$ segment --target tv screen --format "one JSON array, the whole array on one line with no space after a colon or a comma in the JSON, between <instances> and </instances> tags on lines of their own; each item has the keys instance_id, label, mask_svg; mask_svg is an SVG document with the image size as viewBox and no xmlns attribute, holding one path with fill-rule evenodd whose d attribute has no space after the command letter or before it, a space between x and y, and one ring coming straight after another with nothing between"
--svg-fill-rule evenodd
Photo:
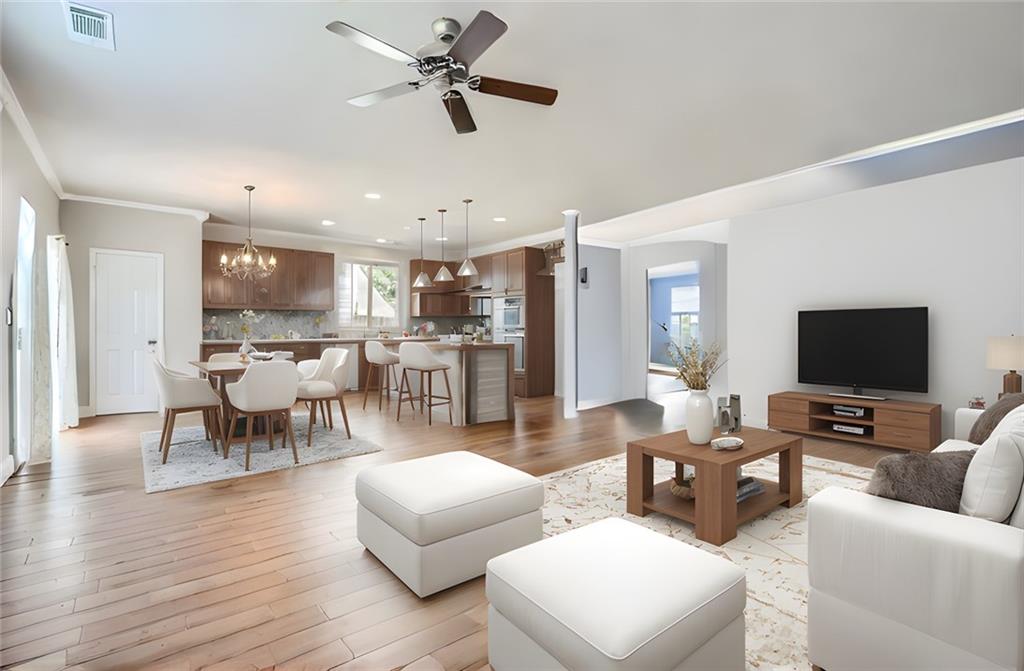
<instances>
[{"instance_id":1,"label":"tv screen","mask_svg":"<svg viewBox=\"0 0 1024 671\"><path fill-rule=\"evenodd\" d=\"M823 310L798 311L798 379L799 383L920 392L928 392L928 311L926 307L898 308Z\"/></svg>"}]
</instances>

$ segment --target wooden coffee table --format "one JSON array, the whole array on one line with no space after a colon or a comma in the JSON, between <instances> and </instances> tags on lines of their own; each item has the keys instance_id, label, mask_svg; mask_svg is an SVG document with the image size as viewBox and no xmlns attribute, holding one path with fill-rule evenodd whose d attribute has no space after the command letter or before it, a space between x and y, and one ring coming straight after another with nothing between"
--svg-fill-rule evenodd
<instances>
[{"instance_id":1,"label":"wooden coffee table","mask_svg":"<svg viewBox=\"0 0 1024 671\"><path fill-rule=\"evenodd\" d=\"M688 442L686 430L651 437L627 443L627 512L640 516L656 511L696 525L696 538L720 546L737 536L737 525L763 515L778 505L795 506L802 501L802 438L793 435L751 428L745 428L731 435L740 437L746 442L741 449L733 451L715 451L708 445L695 446ZM736 468L775 453L779 454L779 482L757 478L765 485L765 492L736 504L737 485ZM673 479L654 484L654 457L676 462L676 481L682 481L684 464L695 467L695 499L684 499L673 494L670 490ZM714 437L720 436L716 428Z\"/></svg>"}]
</instances>

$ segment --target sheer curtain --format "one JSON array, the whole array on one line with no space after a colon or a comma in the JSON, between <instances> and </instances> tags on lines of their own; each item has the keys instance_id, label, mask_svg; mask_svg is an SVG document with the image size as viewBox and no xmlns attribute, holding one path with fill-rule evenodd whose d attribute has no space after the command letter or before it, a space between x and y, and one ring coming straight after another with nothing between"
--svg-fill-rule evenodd
<instances>
[{"instance_id":1,"label":"sheer curtain","mask_svg":"<svg viewBox=\"0 0 1024 671\"><path fill-rule=\"evenodd\" d=\"M77 426L79 421L72 286L65 240L63 235L48 238L49 323L51 350L52 392L54 429L61 430Z\"/></svg>"}]
</instances>

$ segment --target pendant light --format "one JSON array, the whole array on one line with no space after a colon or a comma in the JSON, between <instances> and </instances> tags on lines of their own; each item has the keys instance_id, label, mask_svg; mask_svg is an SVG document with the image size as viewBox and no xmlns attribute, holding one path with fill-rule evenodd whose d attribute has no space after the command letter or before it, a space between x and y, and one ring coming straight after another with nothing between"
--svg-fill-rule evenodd
<instances>
[{"instance_id":1,"label":"pendant light","mask_svg":"<svg viewBox=\"0 0 1024 671\"><path fill-rule=\"evenodd\" d=\"M253 185L247 185L243 188L248 192L248 236L245 243L236 252L229 261L227 254L221 254L219 266L223 276L245 280L250 279L265 279L271 275L276 268L277 261L274 255L270 255L269 260L265 262L262 255L252 242L252 231L251 210Z\"/></svg>"},{"instance_id":2,"label":"pendant light","mask_svg":"<svg viewBox=\"0 0 1024 671\"><path fill-rule=\"evenodd\" d=\"M423 270L423 258L424 254L423 239L423 224L426 219L425 217L420 217L418 218L420 229L421 244L420 247L420 271L413 284L413 287L420 288L431 287L433 284L429 276Z\"/></svg>"},{"instance_id":3,"label":"pendant light","mask_svg":"<svg viewBox=\"0 0 1024 671\"><path fill-rule=\"evenodd\" d=\"M441 234L440 238L441 242L441 266L434 278L434 282L450 282L454 280L454 278L445 264L444 241L445 241L444 230L444 215L447 209L439 209L441 224Z\"/></svg>"},{"instance_id":4,"label":"pendant light","mask_svg":"<svg viewBox=\"0 0 1024 671\"><path fill-rule=\"evenodd\" d=\"M466 207L466 257L457 272L457 275L462 277L473 276L478 274L477 268L469 256L469 205L473 199L464 199L463 202Z\"/></svg>"}]
</instances>

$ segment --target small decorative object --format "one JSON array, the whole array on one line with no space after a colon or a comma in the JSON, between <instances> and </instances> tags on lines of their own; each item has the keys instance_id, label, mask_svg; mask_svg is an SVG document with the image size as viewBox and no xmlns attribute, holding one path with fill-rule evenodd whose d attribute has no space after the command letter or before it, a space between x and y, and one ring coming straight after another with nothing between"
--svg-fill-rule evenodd
<instances>
[{"instance_id":1,"label":"small decorative object","mask_svg":"<svg viewBox=\"0 0 1024 671\"><path fill-rule=\"evenodd\" d=\"M692 473L685 476L680 480L675 480L671 483L670 488L671 493L676 496L685 499L694 499L695 474Z\"/></svg>"},{"instance_id":2,"label":"small decorative object","mask_svg":"<svg viewBox=\"0 0 1024 671\"><path fill-rule=\"evenodd\" d=\"M712 449L722 451L731 451L740 449L744 443L743 439L735 436L724 436L711 440L710 442Z\"/></svg>"},{"instance_id":3,"label":"small decorative object","mask_svg":"<svg viewBox=\"0 0 1024 671\"><path fill-rule=\"evenodd\" d=\"M206 339L211 340L217 339L220 337L219 330L219 326L216 315L211 317L209 322L203 326L203 331Z\"/></svg>"},{"instance_id":4,"label":"small decorative object","mask_svg":"<svg viewBox=\"0 0 1024 671\"><path fill-rule=\"evenodd\" d=\"M325 316L322 314L318 314L313 320L316 327L319 332L321 326L325 320Z\"/></svg>"},{"instance_id":5,"label":"small decorative object","mask_svg":"<svg viewBox=\"0 0 1024 671\"><path fill-rule=\"evenodd\" d=\"M705 351L696 339L691 339L690 343L684 347L679 345L675 340L670 340L667 347L669 356L678 371L677 378L683 381L690 393L686 401L686 419L687 435L690 443L696 445L709 444L712 435L714 419L714 409L708 394L710 380L725 362L720 360L721 353L717 342ZM660 325L666 332L667 327Z\"/></svg>"},{"instance_id":6,"label":"small decorative object","mask_svg":"<svg viewBox=\"0 0 1024 671\"><path fill-rule=\"evenodd\" d=\"M968 407L972 409L985 409L986 403L984 396L979 395L972 398L968 403Z\"/></svg>"},{"instance_id":7,"label":"small decorative object","mask_svg":"<svg viewBox=\"0 0 1024 671\"><path fill-rule=\"evenodd\" d=\"M288 332L288 338L292 340L298 340L302 339L302 334L295 330L291 329Z\"/></svg>"}]
</instances>

